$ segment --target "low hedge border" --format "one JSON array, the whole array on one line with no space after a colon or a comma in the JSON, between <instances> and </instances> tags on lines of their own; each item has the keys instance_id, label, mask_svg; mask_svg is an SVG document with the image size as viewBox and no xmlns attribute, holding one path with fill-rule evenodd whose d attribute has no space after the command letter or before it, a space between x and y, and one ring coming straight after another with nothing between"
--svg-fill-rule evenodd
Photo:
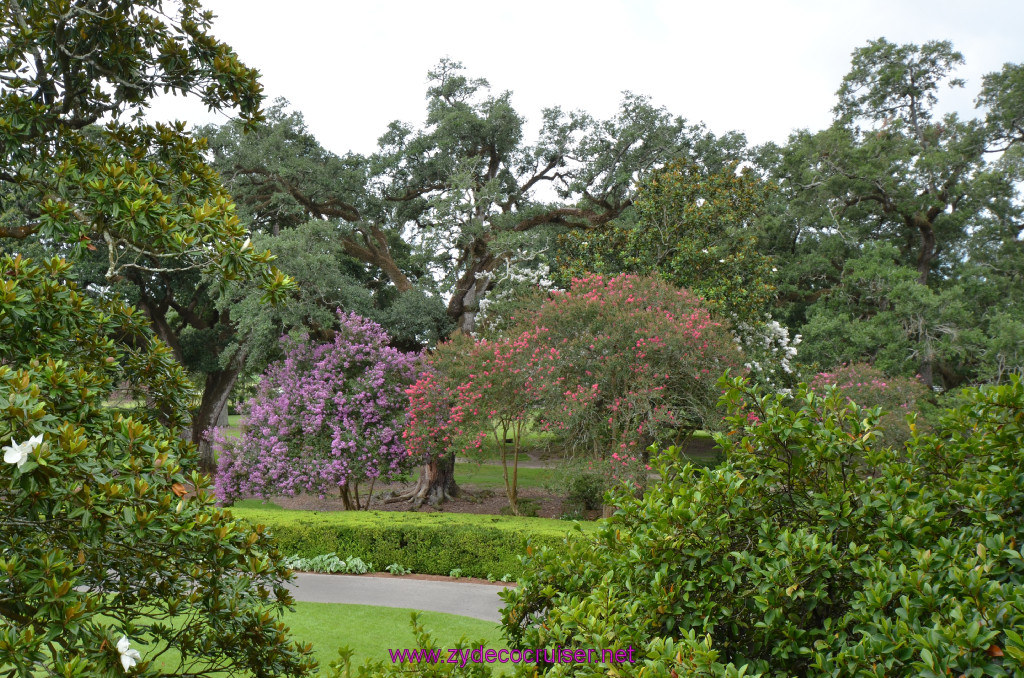
<instances>
[{"instance_id":1,"label":"low hedge border","mask_svg":"<svg viewBox=\"0 0 1024 678\"><path fill-rule=\"evenodd\" d=\"M517 577L523 572L518 557L524 553L528 542L531 548L545 546L559 548L568 533L581 533L570 522L540 518L522 518L473 514L342 511L326 512L287 510L272 507L260 508L235 507L231 510L234 516L254 524L263 524L274 534L281 552L286 555L310 558L334 552L344 557L356 557L379 566L396 563L418 574L449 575L452 570L460 570L462 576L483 578L492 577L499 578L507 574ZM581 523L580 530L591 533L596 527L595 523Z\"/></svg>"}]
</instances>

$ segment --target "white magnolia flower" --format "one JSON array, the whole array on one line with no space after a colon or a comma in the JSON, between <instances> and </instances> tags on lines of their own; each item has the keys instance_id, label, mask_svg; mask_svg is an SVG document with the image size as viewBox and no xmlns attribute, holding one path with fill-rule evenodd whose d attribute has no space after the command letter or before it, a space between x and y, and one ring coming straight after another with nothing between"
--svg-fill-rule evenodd
<instances>
[{"instance_id":1,"label":"white magnolia flower","mask_svg":"<svg viewBox=\"0 0 1024 678\"><path fill-rule=\"evenodd\" d=\"M241 248L241 251L245 251L251 247L252 246L250 238L246 238Z\"/></svg>"},{"instance_id":2,"label":"white magnolia flower","mask_svg":"<svg viewBox=\"0 0 1024 678\"><path fill-rule=\"evenodd\" d=\"M120 659L125 672L129 672L129 669L136 665L137 661L142 659L139 651L130 648L130 640L125 636L122 637L117 644L117 649L120 655Z\"/></svg>"},{"instance_id":3,"label":"white magnolia flower","mask_svg":"<svg viewBox=\"0 0 1024 678\"><path fill-rule=\"evenodd\" d=\"M24 443L18 444L12 437L11 442L12 444L3 448L4 452L4 462L11 464L16 464L19 469L27 460L30 453L43 442L43 435L39 434L32 437Z\"/></svg>"}]
</instances>

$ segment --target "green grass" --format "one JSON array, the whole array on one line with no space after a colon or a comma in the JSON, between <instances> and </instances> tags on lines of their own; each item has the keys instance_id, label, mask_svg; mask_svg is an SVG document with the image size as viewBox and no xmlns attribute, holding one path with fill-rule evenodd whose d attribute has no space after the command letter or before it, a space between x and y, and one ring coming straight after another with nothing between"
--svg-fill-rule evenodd
<instances>
[{"instance_id":1,"label":"green grass","mask_svg":"<svg viewBox=\"0 0 1024 678\"><path fill-rule=\"evenodd\" d=\"M388 649L413 649L416 644L410 621L413 609L330 603L295 602L294 611L284 613L282 621L290 627L292 639L311 644L324 675L330 662L338 658L337 649L345 645L354 651L352 665L361 665L366 659L390 661ZM485 648L501 649L507 646L496 623L458 615L425 611L420 613L420 622L433 636L439 647L451 647L463 637L470 642L484 641ZM155 668L169 670L177 666L178 656L177 652L169 652L154 661ZM133 639L133 647L142 653L144 659L147 655L147 645Z\"/></svg>"},{"instance_id":2,"label":"green grass","mask_svg":"<svg viewBox=\"0 0 1024 678\"><path fill-rule=\"evenodd\" d=\"M228 416L228 426L224 431L225 437L239 437L241 433L240 422L241 424L242 415L235 414Z\"/></svg>"},{"instance_id":3,"label":"green grass","mask_svg":"<svg viewBox=\"0 0 1024 678\"><path fill-rule=\"evenodd\" d=\"M412 649L416 643L410 622L411 609L359 605L298 602L294 613L287 613L283 620L290 628L295 639L312 644L322 670L337 657L337 648L346 645L354 650L353 665L362 664L365 659L390 661L388 649ZM420 622L434 637L439 647L448 648L463 636L471 643L483 639L485 648L507 648L498 624L463 616L434 612L420 612Z\"/></svg>"},{"instance_id":4,"label":"green grass","mask_svg":"<svg viewBox=\"0 0 1024 678\"><path fill-rule=\"evenodd\" d=\"M550 432L535 430L528 425L521 436L521 453L532 451L538 453L546 451L553 447L558 445L558 436ZM472 461L486 461L491 462L500 461L500 445L489 430L488 435L483 439L480 449L471 454ZM508 444L506 452L511 453L512 446Z\"/></svg>"},{"instance_id":5,"label":"green grass","mask_svg":"<svg viewBox=\"0 0 1024 678\"><path fill-rule=\"evenodd\" d=\"M503 468L498 464L456 463L455 479L459 484L472 485L479 488L493 489L498 488L504 489ZM529 468L519 467L517 477L518 489L531 488L542 488L546 483L550 483L554 469L546 468ZM512 470L510 465L509 472L511 477Z\"/></svg>"}]
</instances>

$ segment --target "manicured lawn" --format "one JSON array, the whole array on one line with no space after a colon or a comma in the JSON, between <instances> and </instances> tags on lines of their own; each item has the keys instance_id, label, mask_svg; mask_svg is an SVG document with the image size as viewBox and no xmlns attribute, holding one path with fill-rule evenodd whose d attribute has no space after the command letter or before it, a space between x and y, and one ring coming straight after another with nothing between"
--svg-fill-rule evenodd
<instances>
[{"instance_id":1,"label":"manicured lawn","mask_svg":"<svg viewBox=\"0 0 1024 678\"><path fill-rule=\"evenodd\" d=\"M284 621L291 628L293 637L304 642L312 643L323 670L337 657L337 648L345 644L355 651L353 664L361 664L367 659L389 661L388 649L412 649L417 646L410 623L411 609L355 605L299 602L295 604L296 612L285 614ZM453 647L455 642L463 637L472 642L483 640L486 648L500 649L507 646L497 624L468 617L435 612L420 612L420 623L431 632L440 647Z\"/></svg>"},{"instance_id":2,"label":"manicured lawn","mask_svg":"<svg viewBox=\"0 0 1024 678\"><path fill-rule=\"evenodd\" d=\"M493 464L457 463L455 477L459 484L473 485L479 488L504 488L503 468L499 465ZM552 476L557 470L546 468L529 468L519 467L517 476L519 488L542 488L546 483L550 484ZM512 471L511 465L508 471L511 477Z\"/></svg>"},{"instance_id":3,"label":"manicured lawn","mask_svg":"<svg viewBox=\"0 0 1024 678\"><path fill-rule=\"evenodd\" d=\"M237 437L241 434L240 426L242 415L235 414L235 415L228 415L228 427L224 430L224 434L228 437Z\"/></svg>"},{"instance_id":4,"label":"manicured lawn","mask_svg":"<svg viewBox=\"0 0 1024 678\"><path fill-rule=\"evenodd\" d=\"M361 664L368 659L389 661L388 649L412 649L417 646L410 622L412 609L361 605L295 602L295 611L285 613L283 620L290 628L293 639L311 644L324 674L329 663L338 658L337 649L346 645L354 651L353 665ZM436 612L420 612L420 623L431 632L439 647L453 647L455 642L464 637L470 642L483 641L485 648L499 649L507 646L500 633L500 625L473 618ZM169 653L156 660L155 665L165 671L177 666L177 653ZM132 646L141 651L143 658L148 654L146 645L135 640Z\"/></svg>"},{"instance_id":5,"label":"manicured lawn","mask_svg":"<svg viewBox=\"0 0 1024 678\"><path fill-rule=\"evenodd\" d=\"M558 437L552 433L533 429L529 427L523 432L521 443L521 453L529 452L542 453L552 447L558 447ZM476 462L481 461L500 462L500 444L488 430L488 435L483 439L480 449L473 452L470 456L472 461ZM509 443L506 451L511 455L512 447Z\"/></svg>"}]
</instances>

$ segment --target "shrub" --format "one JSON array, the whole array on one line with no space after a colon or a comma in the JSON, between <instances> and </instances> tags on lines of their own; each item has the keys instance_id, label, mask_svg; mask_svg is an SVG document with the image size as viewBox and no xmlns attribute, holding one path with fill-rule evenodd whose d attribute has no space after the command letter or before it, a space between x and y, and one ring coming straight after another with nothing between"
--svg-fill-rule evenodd
<instances>
[{"instance_id":1,"label":"shrub","mask_svg":"<svg viewBox=\"0 0 1024 678\"><path fill-rule=\"evenodd\" d=\"M561 542L569 527L562 521L462 514L377 512L329 513L237 508L234 513L254 524L263 524L273 534L283 554L308 558L330 553L344 553L371 562L400 562L414 573L447 575L454 569L460 569L465 576L483 578L490 572L518 573L522 571L519 560L527 542L533 550L543 545L553 546Z\"/></svg>"},{"instance_id":2,"label":"shrub","mask_svg":"<svg viewBox=\"0 0 1024 678\"><path fill-rule=\"evenodd\" d=\"M884 411L878 422L880 432L885 442L899 448L913 436L906 419L907 414L922 415L922 406L927 407L926 399L930 394L929 390L920 380L903 377L890 377L868 364L855 363L817 374L810 384L812 389L822 393L827 386L835 386L848 398L863 408L881 407ZM919 417L917 423L919 428L927 424Z\"/></svg>"},{"instance_id":3,"label":"shrub","mask_svg":"<svg viewBox=\"0 0 1024 678\"><path fill-rule=\"evenodd\" d=\"M605 489L605 480L603 476L597 473L587 472L581 472L570 477L566 486L568 502L575 504L586 510L593 510L601 508Z\"/></svg>"},{"instance_id":4,"label":"shrub","mask_svg":"<svg viewBox=\"0 0 1024 678\"><path fill-rule=\"evenodd\" d=\"M659 463L663 481L638 499L627 493L615 498L621 509L592 537L533 553L517 590L507 592L503 620L510 639L521 647L594 646L609 642L643 648L643 661L631 668L631 675L867 675L1011 675L1024 669L1024 645L1017 630L1024 624L1024 472L1024 384L967 390L964 405L948 414L936 435L915 435L901 454L879 443L878 412L862 410L837 391L823 397L804 386L797 391L794 410L781 395L766 396L735 379L724 383L733 433L718 438L728 460L720 469L699 469L679 461L679 453L670 449ZM589 667L540 667L545 675L591 675Z\"/></svg>"},{"instance_id":5,"label":"shrub","mask_svg":"<svg viewBox=\"0 0 1024 678\"><path fill-rule=\"evenodd\" d=\"M257 396L247 403L246 429L238 439L218 434L216 444L219 454L216 490L221 501L229 501L247 494L265 498L276 494L293 495L301 491L318 494L340 492L346 508L360 508L359 482L391 479L407 470L409 457L400 436L407 402L405 391L417 375L419 356L389 347L387 335L379 325L354 314L340 314L341 328L333 342L314 346L302 341L290 344L284 360L271 366L261 381Z\"/></svg>"},{"instance_id":6,"label":"shrub","mask_svg":"<svg viewBox=\"0 0 1024 678\"><path fill-rule=\"evenodd\" d=\"M109 676L122 674L122 657L139 659L135 670L146 675L217 675L226 670L259 676L304 674L314 665L309 649L291 641L277 618L292 601L286 587L288 571L264 530L251 528L214 506L207 476L183 471L198 464L195 448L179 437L188 382L166 346L152 337L140 312L115 300L90 300L69 281L70 266L58 258L35 265L28 259L0 257L0 444L6 448L0 470L0 652L0 664L9 675ZM130 384L130 400L142 396L141 387L148 387L154 407L129 410L105 405L117 384ZM161 655L177 657L160 669L150 659ZM128 643L142 649L142 657L131 657Z\"/></svg>"}]
</instances>

